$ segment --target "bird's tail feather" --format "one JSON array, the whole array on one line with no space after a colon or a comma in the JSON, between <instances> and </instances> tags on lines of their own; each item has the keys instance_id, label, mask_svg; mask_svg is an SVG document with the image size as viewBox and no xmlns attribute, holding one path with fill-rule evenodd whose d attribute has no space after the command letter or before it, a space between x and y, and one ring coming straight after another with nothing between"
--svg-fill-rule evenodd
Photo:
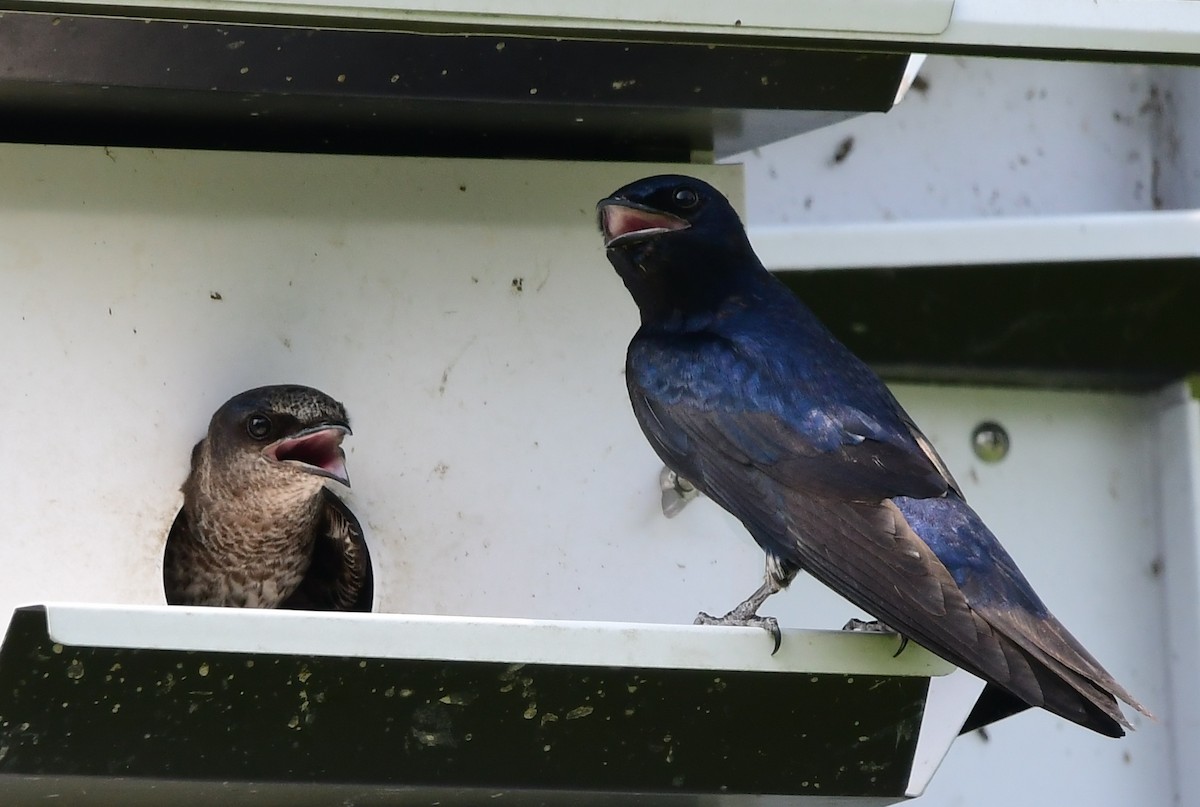
<instances>
[{"instance_id":1,"label":"bird's tail feather","mask_svg":"<svg viewBox=\"0 0 1200 807\"><path fill-rule=\"evenodd\" d=\"M1117 698L1148 717L1154 716L1108 673L1098 662L1052 614L1040 617L1019 611L997 613L992 609L978 609L979 615L1000 634L1011 648L1032 661L1042 702L1034 703L1071 720L1092 727L1089 722L1104 716L1111 722L1127 728L1132 728L1117 704ZM1100 730L1113 736L1121 736Z\"/></svg>"},{"instance_id":2,"label":"bird's tail feather","mask_svg":"<svg viewBox=\"0 0 1200 807\"><path fill-rule=\"evenodd\" d=\"M1108 736L1123 736L1122 727L1130 727L1115 699L1119 698L1145 714L1149 712L1122 688L1052 615L999 607L989 608L969 603L942 564L914 532L892 503L789 500L790 533L798 539L792 548L801 567L898 631L953 663L1029 703Z\"/></svg>"}]
</instances>

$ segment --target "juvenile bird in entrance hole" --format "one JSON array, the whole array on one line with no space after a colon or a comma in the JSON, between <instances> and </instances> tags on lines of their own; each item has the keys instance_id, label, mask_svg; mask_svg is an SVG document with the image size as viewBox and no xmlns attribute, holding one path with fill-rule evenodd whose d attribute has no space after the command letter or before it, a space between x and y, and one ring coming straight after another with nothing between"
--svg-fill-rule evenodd
<instances>
[{"instance_id":1,"label":"juvenile bird in entrance hole","mask_svg":"<svg viewBox=\"0 0 1200 807\"><path fill-rule=\"evenodd\" d=\"M635 415L651 445L670 469L740 519L767 556L766 581L749 599L720 619L701 614L698 623L763 625L779 638L776 621L756 614L762 603L803 569L893 629L988 682L983 700L993 717L1036 705L1110 737L1129 727L1116 698L1149 715L1048 611L1003 547L964 500L961 490L928 440L874 372L848 351L759 261L731 204L710 185L686 176L656 176L627 185L599 203L598 213L608 257L641 311L641 326L627 349L626 380Z\"/></svg>"},{"instance_id":2,"label":"juvenile bird in entrance hole","mask_svg":"<svg viewBox=\"0 0 1200 807\"><path fill-rule=\"evenodd\" d=\"M329 478L349 486L341 442L351 432L344 406L318 390L297 385L255 388L231 398L214 413L206 436L193 448L190 473L183 485L184 502L168 536L164 558L164 589L169 604L320 610L370 611L372 598L370 559L361 527L352 512L324 483Z\"/></svg>"}]
</instances>

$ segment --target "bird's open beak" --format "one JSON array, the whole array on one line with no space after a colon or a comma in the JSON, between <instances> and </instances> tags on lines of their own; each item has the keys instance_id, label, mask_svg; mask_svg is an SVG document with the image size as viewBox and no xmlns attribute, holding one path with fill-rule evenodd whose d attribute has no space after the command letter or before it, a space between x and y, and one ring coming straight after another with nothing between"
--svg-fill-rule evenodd
<instances>
[{"instance_id":1,"label":"bird's open beak","mask_svg":"<svg viewBox=\"0 0 1200 807\"><path fill-rule=\"evenodd\" d=\"M305 472L333 479L349 487L350 483L345 463L345 456L341 446L342 439L351 432L348 425L341 423L327 423L306 429L270 444L263 450L263 454L271 461L289 465Z\"/></svg>"},{"instance_id":2,"label":"bird's open beak","mask_svg":"<svg viewBox=\"0 0 1200 807\"><path fill-rule=\"evenodd\" d=\"M599 226L603 234L606 248L612 248L627 243L641 240L665 233L687 229L691 226L685 219L619 198L609 198L601 201L598 205Z\"/></svg>"}]
</instances>

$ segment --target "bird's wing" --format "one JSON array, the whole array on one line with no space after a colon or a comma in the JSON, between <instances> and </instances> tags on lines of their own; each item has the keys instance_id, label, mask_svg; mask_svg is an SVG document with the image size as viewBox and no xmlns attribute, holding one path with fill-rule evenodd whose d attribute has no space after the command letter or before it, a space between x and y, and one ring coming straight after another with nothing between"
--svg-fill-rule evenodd
<instances>
[{"instance_id":1,"label":"bird's wing","mask_svg":"<svg viewBox=\"0 0 1200 807\"><path fill-rule=\"evenodd\" d=\"M926 454L899 451L887 441L853 441L832 451L821 451L781 419L759 412L739 414L661 403L641 395L634 408L651 442L665 462L742 521L765 551L796 564L864 610L949 661L1037 705L1106 734L1118 736L1125 721L1110 692L1127 695L1094 661L1049 613L1034 614L1023 607L972 606L976 598L962 590L938 555L912 528L891 497L899 495L928 498L944 495L953 485ZM999 573L1020 575L1015 566L1004 565ZM1043 646L1034 638L1048 634Z\"/></svg>"},{"instance_id":2,"label":"bird's wing","mask_svg":"<svg viewBox=\"0 0 1200 807\"><path fill-rule=\"evenodd\" d=\"M965 500L961 488L932 444L908 414L897 402L896 407L900 414L902 422L917 445L942 478L952 490Z\"/></svg>"},{"instance_id":3,"label":"bird's wing","mask_svg":"<svg viewBox=\"0 0 1200 807\"><path fill-rule=\"evenodd\" d=\"M184 545L190 538L189 533L190 527L185 508L180 508L169 532L164 550L163 565L163 576L164 592L167 603L171 605L183 605L190 604L184 592L190 581L185 568L185 550Z\"/></svg>"},{"instance_id":4,"label":"bird's wing","mask_svg":"<svg viewBox=\"0 0 1200 807\"><path fill-rule=\"evenodd\" d=\"M1122 689L1049 612L1035 613L1021 604L982 598L964 591L930 547L913 530L894 502L866 503L793 497L784 518L801 564L810 573L860 607L936 654L1035 705L1108 735L1119 736L1128 725L1114 698L1114 694L1140 710L1145 710ZM990 580L987 585L1003 588L1007 581ZM1008 574L1007 565L995 573Z\"/></svg>"},{"instance_id":5,"label":"bird's wing","mask_svg":"<svg viewBox=\"0 0 1200 807\"><path fill-rule=\"evenodd\" d=\"M985 602L973 606L976 613L996 631L1006 637L1026 654L1054 672L1059 678L1071 682L1072 687L1090 701L1099 706L1112 701L1113 695L1143 714L1152 717L1151 713L1114 679L1066 628L1054 616L1039 617L1024 609L1006 607L1001 603ZM974 603L969 585L963 588ZM1122 725L1129 725L1121 718Z\"/></svg>"},{"instance_id":6,"label":"bird's wing","mask_svg":"<svg viewBox=\"0 0 1200 807\"><path fill-rule=\"evenodd\" d=\"M814 408L795 419L765 409L747 410L665 402L630 384L634 412L651 442L669 466L690 480L693 461L728 462L754 467L788 489L815 495L873 500L895 496L934 497L958 487L922 433L889 429L859 410L848 407Z\"/></svg>"},{"instance_id":7,"label":"bird's wing","mask_svg":"<svg viewBox=\"0 0 1200 807\"><path fill-rule=\"evenodd\" d=\"M847 352L837 363L807 352L802 360L781 347L778 340L718 333L678 336L639 332L628 349L626 380L635 413L652 444L674 457L666 463L686 478L690 478L686 463L696 441L710 444L724 459L755 466L788 488L814 495L870 500L894 496L933 497L959 488L939 456L888 390L868 368ZM788 347L803 340L803 333L788 338Z\"/></svg>"},{"instance_id":8,"label":"bird's wing","mask_svg":"<svg viewBox=\"0 0 1200 807\"><path fill-rule=\"evenodd\" d=\"M824 451L779 417L760 412L742 413L662 403L642 393L634 396L634 411L660 457L725 509L740 519L767 553L799 563L839 592L859 592L857 605L882 618L876 605L896 590L902 610L937 618L940 644L975 644L978 630L962 592L932 550L910 531L898 531L879 515L877 525L867 519L890 495L944 495L949 485L921 451L904 452L885 441L850 440L831 451Z\"/></svg>"},{"instance_id":9,"label":"bird's wing","mask_svg":"<svg viewBox=\"0 0 1200 807\"><path fill-rule=\"evenodd\" d=\"M314 545L312 561L299 587L278 607L299 610L332 610L370 612L373 595L373 583L369 553L361 526L352 512L333 492L326 488L322 490L324 517Z\"/></svg>"}]
</instances>

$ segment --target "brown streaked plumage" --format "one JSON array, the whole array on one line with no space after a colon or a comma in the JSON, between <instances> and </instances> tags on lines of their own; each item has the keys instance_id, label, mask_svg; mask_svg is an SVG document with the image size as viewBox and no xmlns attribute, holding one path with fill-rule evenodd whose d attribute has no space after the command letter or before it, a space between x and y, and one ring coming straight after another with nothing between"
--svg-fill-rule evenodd
<instances>
[{"instance_id":1,"label":"brown streaked plumage","mask_svg":"<svg viewBox=\"0 0 1200 807\"><path fill-rule=\"evenodd\" d=\"M169 604L292 609L370 611L373 590L369 555L358 519L323 482L328 477L349 486L341 443L350 430L344 406L320 391L297 384L255 388L229 399L213 416L206 436L193 449L190 473L183 485L184 502L168 536L164 557L164 589Z\"/></svg>"}]
</instances>

